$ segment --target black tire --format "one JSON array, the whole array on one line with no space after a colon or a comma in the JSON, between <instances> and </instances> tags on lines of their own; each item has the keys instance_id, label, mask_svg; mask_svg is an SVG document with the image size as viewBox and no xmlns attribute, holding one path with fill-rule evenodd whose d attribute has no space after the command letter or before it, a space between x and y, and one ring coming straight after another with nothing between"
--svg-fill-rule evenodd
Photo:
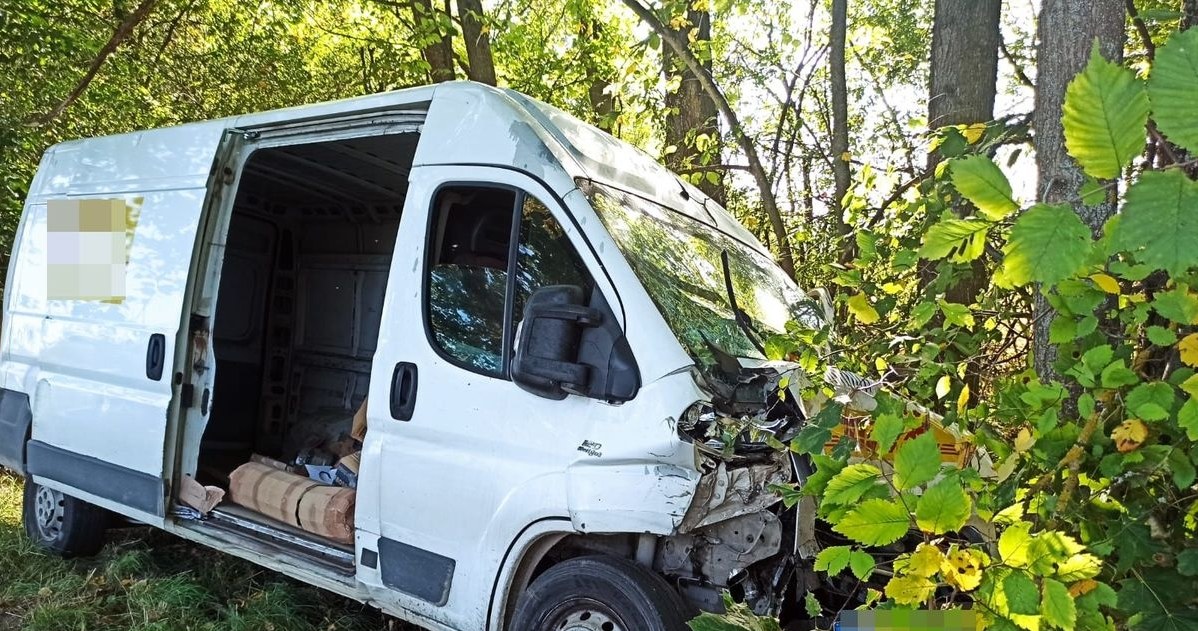
<instances>
[{"instance_id":1,"label":"black tire","mask_svg":"<svg viewBox=\"0 0 1198 631\"><path fill-rule=\"evenodd\" d=\"M536 579L521 597L510 629L514 631L559 631L563 629L581 631L687 631L688 607L677 592L659 576L630 561L613 557L592 556L567 560L552 567Z\"/></svg>"},{"instance_id":2,"label":"black tire","mask_svg":"<svg viewBox=\"0 0 1198 631\"><path fill-rule=\"evenodd\" d=\"M64 558L93 555L101 549L109 520L107 511L88 503L37 484L30 478L26 478L23 499L23 521L26 534L37 545L48 552Z\"/></svg>"}]
</instances>

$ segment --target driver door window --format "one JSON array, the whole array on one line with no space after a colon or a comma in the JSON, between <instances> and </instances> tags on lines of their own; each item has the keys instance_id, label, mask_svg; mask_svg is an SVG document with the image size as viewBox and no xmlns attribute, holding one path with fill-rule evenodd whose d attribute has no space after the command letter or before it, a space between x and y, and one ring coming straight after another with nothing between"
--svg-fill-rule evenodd
<instances>
[{"instance_id":1,"label":"driver door window","mask_svg":"<svg viewBox=\"0 0 1198 631\"><path fill-rule=\"evenodd\" d=\"M471 371L499 378L507 378L515 333L527 298L539 287L560 284L578 285L589 295L595 285L561 226L542 202L521 191L507 188L475 186L442 187L436 195L430 233L429 260L426 270L426 322L433 346L444 359Z\"/></svg>"}]
</instances>

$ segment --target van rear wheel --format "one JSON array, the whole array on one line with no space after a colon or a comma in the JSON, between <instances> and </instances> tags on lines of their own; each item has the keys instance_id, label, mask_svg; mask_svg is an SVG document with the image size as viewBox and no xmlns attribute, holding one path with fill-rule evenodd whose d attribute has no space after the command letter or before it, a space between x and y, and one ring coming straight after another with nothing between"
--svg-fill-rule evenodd
<instances>
[{"instance_id":1,"label":"van rear wheel","mask_svg":"<svg viewBox=\"0 0 1198 631\"><path fill-rule=\"evenodd\" d=\"M678 593L659 576L632 562L612 557L595 556L571 559L554 566L537 578L521 597L511 628L523 631L686 631L687 608Z\"/></svg>"},{"instance_id":2,"label":"van rear wheel","mask_svg":"<svg viewBox=\"0 0 1198 631\"><path fill-rule=\"evenodd\" d=\"M109 516L105 510L34 482L31 478L26 478L23 499L23 521L27 536L37 545L47 551L65 558L94 555L102 547Z\"/></svg>"}]
</instances>

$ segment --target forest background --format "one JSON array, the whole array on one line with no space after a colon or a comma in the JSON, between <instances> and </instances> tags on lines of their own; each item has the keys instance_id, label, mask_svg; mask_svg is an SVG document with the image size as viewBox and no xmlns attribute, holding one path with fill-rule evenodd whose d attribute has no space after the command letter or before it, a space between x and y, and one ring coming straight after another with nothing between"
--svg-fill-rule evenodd
<instances>
[{"instance_id":1,"label":"forest background","mask_svg":"<svg viewBox=\"0 0 1198 631\"><path fill-rule=\"evenodd\" d=\"M698 0L645 4L639 0L259 0L0 0L0 279L28 185L43 150L55 142L460 79L509 87L558 106L646 150L722 203L775 253L778 263L804 287L829 286L840 317L835 330L790 330L767 343L768 354L799 361L812 373L837 364L931 407L990 451L999 470L997 480L936 468L918 440L896 445L895 436L923 421L883 403L866 424L874 446L897 463L893 472L847 462L851 445L823 454L830 427L817 422L783 448L813 456L822 474L805 489L778 488L788 502L810 501L846 543L827 548L814 565L827 581L855 580L865 607L949 608L972 602L988 629L1198 629L1198 492L1195 485L1198 435L1198 160L1198 0ZM236 626L243 607L263 607L271 628L372 625L370 616L343 605L288 616L306 600L238 565L249 591L218 595L212 566L196 572L120 541L98 567L28 563L12 521L0 568L19 578L0 588L0 628L62 628L60 615L93 628ZM164 583L207 606L188 614L135 597ZM963 544L949 537L972 514L1000 525L997 540ZM915 553L882 560L871 551L903 536L912 527L926 539ZM768 629L769 622L735 611L730 618L698 620L702 629ZM827 616L829 603L806 597L804 607Z\"/></svg>"}]
</instances>

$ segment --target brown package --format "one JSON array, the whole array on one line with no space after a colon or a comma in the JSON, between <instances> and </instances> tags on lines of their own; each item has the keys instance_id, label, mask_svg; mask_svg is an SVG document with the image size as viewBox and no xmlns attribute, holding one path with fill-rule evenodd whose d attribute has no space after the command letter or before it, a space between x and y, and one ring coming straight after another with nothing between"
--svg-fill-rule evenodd
<instances>
[{"instance_id":1,"label":"brown package","mask_svg":"<svg viewBox=\"0 0 1198 631\"><path fill-rule=\"evenodd\" d=\"M301 529L343 544L352 544L354 540L354 514L356 502L356 491L349 488L329 486L317 486L304 493L299 506L299 518Z\"/></svg>"},{"instance_id":2,"label":"brown package","mask_svg":"<svg viewBox=\"0 0 1198 631\"><path fill-rule=\"evenodd\" d=\"M224 490L214 486L203 486L191 477L185 476L181 479L179 501L185 505L197 510L201 513L208 514L221 502L225 494Z\"/></svg>"},{"instance_id":3,"label":"brown package","mask_svg":"<svg viewBox=\"0 0 1198 631\"><path fill-rule=\"evenodd\" d=\"M252 462L240 466L230 476L230 501L292 526L302 527L298 518L300 502L305 493L315 487L321 486L318 482L284 471L278 470L268 465Z\"/></svg>"},{"instance_id":4,"label":"brown package","mask_svg":"<svg viewBox=\"0 0 1198 631\"><path fill-rule=\"evenodd\" d=\"M353 417L353 422L351 432L351 436L360 442L364 442L365 437L367 430L367 401L365 398L360 407Z\"/></svg>"},{"instance_id":5,"label":"brown package","mask_svg":"<svg viewBox=\"0 0 1198 631\"><path fill-rule=\"evenodd\" d=\"M361 452L358 451L344 457L338 462L338 466L343 466L354 474L358 474L360 467Z\"/></svg>"}]
</instances>

